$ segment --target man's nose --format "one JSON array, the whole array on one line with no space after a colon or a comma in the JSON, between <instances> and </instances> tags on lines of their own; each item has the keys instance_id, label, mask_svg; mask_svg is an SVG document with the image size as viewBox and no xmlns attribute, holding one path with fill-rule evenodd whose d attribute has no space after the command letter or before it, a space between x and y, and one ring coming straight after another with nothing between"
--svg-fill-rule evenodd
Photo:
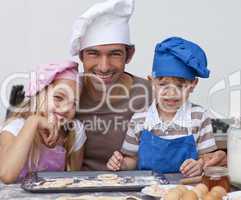
<instances>
[{"instance_id":1,"label":"man's nose","mask_svg":"<svg viewBox=\"0 0 241 200\"><path fill-rule=\"evenodd\" d=\"M99 63L98 68L100 72L104 73L108 72L110 68L109 61L108 57L104 55L102 56L101 57Z\"/></svg>"}]
</instances>

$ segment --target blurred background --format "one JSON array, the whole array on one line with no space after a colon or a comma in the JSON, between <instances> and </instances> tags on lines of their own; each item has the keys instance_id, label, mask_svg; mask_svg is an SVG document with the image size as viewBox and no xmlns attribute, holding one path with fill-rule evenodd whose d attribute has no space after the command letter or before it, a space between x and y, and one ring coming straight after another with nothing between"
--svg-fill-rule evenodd
<instances>
[{"instance_id":1,"label":"blurred background","mask_svg":"<svg viewBox=\"0 0 241 200\"><path fill-rule=\"evenodd\" d=\"M201 0L197 1L189 0L158 0L154 1L136 0L136 6L134 14L130 22L132 42L136 45L136 53L131 63L127 66L126 70L138 76L145 77L150 74L153 56L154 47L156 43L170 36L180 36L198 43L207 53L211 75L210 79L202 79L192 97L193 102L207 106L213 115L220 118L228 118L234 115L240 115L240 81L241 58L240 60L241 32L240 20L241 18L241 0L235 0L230 1L224 0ZM39 1L35 0L0 0L0 23L1 27L0 36L0 68L1 96L8 97L11 86L18 83L26 83L24 79L7 80L7 78L16 72L20 73L29 71L34 68L38 64L64 60L71 58L69 51L69 41L74 20L80 15L89 7L100 0L43 0ZM5 116L6 107L6 103L1 100L0 109L0 120ZM5 82L9 82L7 89ZM82 70L81 64L79 69Z\"/></svg>"}]
</instances>

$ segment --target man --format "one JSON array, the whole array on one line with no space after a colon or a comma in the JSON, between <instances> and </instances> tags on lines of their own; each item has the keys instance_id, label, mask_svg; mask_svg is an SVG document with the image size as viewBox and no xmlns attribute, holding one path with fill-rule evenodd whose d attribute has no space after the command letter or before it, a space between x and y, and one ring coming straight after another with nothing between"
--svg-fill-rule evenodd
<instances>
[{"instance_id":1,"label":"man","mask_svg":"<svg viewBox=\"0 0 241 200\"><path fill-rule=\"evenodd\" d=\"M85 154L82 168L85 170L107 170L106 164L113 152L120 149L126 133L128 123L133 113L146 107L151 103L151 87L147 80L135 76L125 72L125 65L130 62L135 51L134 47L130 42L128 22L134 8L134 0L108 0L108 1L94 5L75 22L71 45L72 55L78 55L83 64L84 70L84 90L80 100L80 104L78 118L84 122L88 140L85 145Z\"/></svg>"},{"instance_id":2,"label":"man","mask_svg":"<svg viewBox=\"0 0 241 200\"><path fill-rule=\"evenodd\" d=\"M81 120L85 125L87 137L83 165L83 170L107 170L106 164L108 160L115 151L120 150L125 136L129 121L135 112L140 112L152 103L152 98L151 87L147 80L135 76L126 72L125 67L131 60L136 50L130 41L128 21L134 10L134 0L108 0L102 3L99 3L93 6L77 19L74 25L71 43L71 52L73 56L79 56L84 68L84 87L80 102L77 118ZM214 164L220 162L219 155L215 154L211 154L208 158L208 160L216 159Z\"/></svg>"}]
</instances>

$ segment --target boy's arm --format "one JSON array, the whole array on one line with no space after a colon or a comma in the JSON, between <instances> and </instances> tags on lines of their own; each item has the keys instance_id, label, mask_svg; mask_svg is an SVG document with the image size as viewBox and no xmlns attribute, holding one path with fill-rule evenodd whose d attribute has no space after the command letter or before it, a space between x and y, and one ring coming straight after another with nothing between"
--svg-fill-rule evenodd
<instances>
[{"instance_id":1,"label":"boy's arm","mask_svg":"<svg viewBox=\"0 0 241 200\"><path fill-rule=\"evenodd\" d=\"M192 177L198 176L202 174L204 162L202 158L201 158L197 160L192 159L188 159L184 161L180 168L181 173L185 176Z\"/></svg>"},{"instance_id":2,"label":"boy's arm","mask_svg":"<svg viewBox=\"0 0 241 200\"><path fill-rule=\"evenodd\" d=\"M194 176L199 175L203 172L202 171L206 164L205 163L207 156L210 152L212 152L217 149L212 127L211 120L208 115L207 111L200 110L200 112L203 112L202 118L200 123L199 128L197 139L197 147L198 153L199 155L198 160L189 159L184 162L181 167L180 170L184 175L189 176Z\"/></svg>"},{"instance_id":3,"label":"boy's arm","mask_svg":"<svg viewBox=\"0 0 241 200\"><path fill-rule=\"evenodd\" d=\"M197 148L199 155L200 158L203 158L203 155L210 153L216 150L217 150L217 148L215 138L213 134L213 130L211 122L211 119L208 114L207 111L204 111L199 128L197 140Z\"/></svg>"},{"instance_id":4,"label":"boy's arm","mask_svg":"<svg viewBox=\"0 0 241 200\"><path fill-rule=\"evenodd\" d=\"M137 113L132 116L132 118L128 125L128 129L123 143L120 151L115 151L112 156L107 163L107 168L114 171L121 170L131 170L136 168L137 162L137 155L139 147L139 141L140 133L144 126L143 126L145 118L143 118L143 116L138 113Z\"/></svg>"},{"instance_id":5,"label":"boy's arm","mask_svg":"<svg viewBox=\"0 0 241 200\"><path fill-rule=\"evenodd\" d=\"M209 166L215 166L219 165L222 166L227 164L227 157L225 152L220 150L216 151L217 149L216 143L215 140L213 133L213 129L212 127L211 120L207 112L204 112L201 125L200 128L199 135L197 141L198 150L200 159L203 159L204 163L204 168L208 167Z\"/></svg>"},{"instance_id":6,"label":"boy's arm","mask_svg":"<svg viewBox=\"0 0 241 200\"><path fill-rule=\"evenodd\" d=\"M124 155L120 152L119 151L115 151L112 156L109 160L106 165L108 169L113 171L126 170L132 170L136 169L136 166L137 160L135 156L130 156Z\"/></svg>"},{"instance_id":7,"label":"boy's arm","mask_svg":"<svg viewBox=\"0 0 241 200\"><path fill-rule=\"evenodd\" d=\"M131 156L133 157L129 156L124 156L121 166L121 170L135 170L137 167L137 157L135 156Z\"/></svg>"}]
</instances>

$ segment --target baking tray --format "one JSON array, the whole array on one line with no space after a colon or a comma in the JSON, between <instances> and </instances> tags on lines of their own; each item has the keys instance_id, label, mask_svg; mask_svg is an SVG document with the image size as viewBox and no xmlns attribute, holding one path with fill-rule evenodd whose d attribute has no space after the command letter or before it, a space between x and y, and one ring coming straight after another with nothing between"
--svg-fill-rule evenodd
<instances>
[{"instance_id":1,"label":"baking tray","mask_svg":"<svg viewBox=\"0 0 241 200\"><path fill-rule=\"evenodd\" d=\"M164 175L155 173L151 171L122 171L118 172L102 171L79 171L77 172L38 172L29 174L26 178L22 183L21 186L25 191L33 193L75 193L98 192L137 192L142 190L143 188L152 184L154 180L161 184L168 184L168 180L166 179ZM75 184L83 180L97 180L97 176L102 174L115 174L119 176L123 181L121 185L109 185L77 187L66 187L44 188L38 187L40 184L51 181L61 178L73 178Z\"/></svg>"}]
</instances>

